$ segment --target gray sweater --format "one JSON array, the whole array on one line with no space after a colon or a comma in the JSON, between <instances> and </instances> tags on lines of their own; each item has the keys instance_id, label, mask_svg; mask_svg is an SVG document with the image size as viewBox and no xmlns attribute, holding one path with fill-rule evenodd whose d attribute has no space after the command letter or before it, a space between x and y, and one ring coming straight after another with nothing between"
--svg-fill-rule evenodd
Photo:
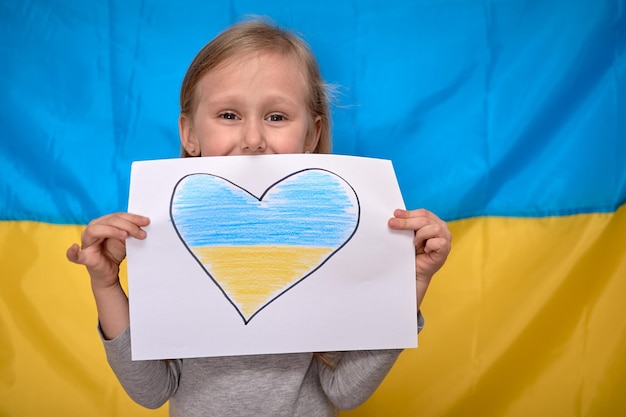
<instances>
[{"instance_id":1,"label":"gray sweater","mask_svg":"<svg viewBox=\"0 0 626 417\"><path fill-rule=\"evenodd\" d=\"M199 358L168 360L131 361L130 332L126 331L113 340L103 341L109 363L123 387L133 400L147 408L157 408L170 400L169 416L174 417L218 416L239 417L247 416L256 417L319 417L338 416L338 410L355 408L367 400L383 380L402 350L381 350L341 352L334 355L334 367L328 367L310 353ZM420 330L424 320L420 317Z\"/></svg>"}]
</instances>

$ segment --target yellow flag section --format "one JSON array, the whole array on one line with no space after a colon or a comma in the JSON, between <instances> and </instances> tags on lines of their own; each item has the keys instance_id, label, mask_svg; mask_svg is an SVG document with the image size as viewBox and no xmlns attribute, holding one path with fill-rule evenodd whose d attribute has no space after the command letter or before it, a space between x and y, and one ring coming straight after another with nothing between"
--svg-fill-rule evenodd
<instances>
[{"instance_id":1,"label":"yellow flag section","mask_svg":"<svg viewBox=\"0 0 626 417\"><path fill-rule=\"evenodd\" d=\"M21 417L50 416L78 417L103 416L166 416L166 407L161 411L148 410L132 402L120 386L108 365L97 330L97 316L86 268L72 264L65 259L65 251L73 242L79 242L83 226L61 226L32 222L0 222L0 317L0 416Z\"/></svg>"},{"instance_id":2,"label":"yellow flag section","mask_svg":"<svg viewBox=\"0 0 626 417\"><path fill-rule=\"evenodd\" d=\"M452 253L444 269L435 277L422 308L428 324L420 336L420 348L405 351L381 387L366 404L341 416L451 416L512 417L523 416L626 416L626 299L626 205L616 212L544 218L473 218L449 223L454 235ZM75 417L167 416L167 406L151 411L131 402L109 369L96 328L97 318L86 270L65 260L65 248L78 240L83 226L60 226L31 222L0 222L0 232L0 415L26 417L54 416Z\"/></svg>"},{"instance_id":3,"label":"yellow flag section","mask_svg":"<svg viewBox=\"0 0 626 417\"><path fill-rule=\"evenodd\" d=\"M479 218L451 223L453 248L448 262L432 282L422 307L426 320L418 349L404 352L393 370L373 397L362 407L344 416L517 417L626 416L626 243L626 206L622 206L616 213L543 218Z\"/></svg>"}]
</instances>

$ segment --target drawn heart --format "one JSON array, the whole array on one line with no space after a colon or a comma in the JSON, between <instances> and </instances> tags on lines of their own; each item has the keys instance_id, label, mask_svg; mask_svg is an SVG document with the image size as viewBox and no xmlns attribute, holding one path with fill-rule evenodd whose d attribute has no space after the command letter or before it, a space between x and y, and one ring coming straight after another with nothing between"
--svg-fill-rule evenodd
<instances>
[{"instance_id":1,"label":"drawn heart","mask_svg":"<svg viewBox=\"0 0 626 417\"><path fill-rule=\"evenodd\" d=\"M191 174L180 179L174 188L170 206L170 216L177 234L191 254L238 312L246 325L260 311L317 270L352 238L358 228L360 212L359 200L354 190L344 179L329 171L321 169L307 169L290 174L272 185L259 197L220 176L204 173Z\"/></svg>"}]
</instances>

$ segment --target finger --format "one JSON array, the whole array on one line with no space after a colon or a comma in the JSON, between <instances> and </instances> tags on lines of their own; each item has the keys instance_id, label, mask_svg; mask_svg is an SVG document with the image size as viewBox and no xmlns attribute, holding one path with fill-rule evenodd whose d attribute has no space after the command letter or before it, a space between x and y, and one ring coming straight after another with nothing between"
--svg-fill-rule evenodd
<instances>
[{"instance_id":1,"label":"finger","mask_svg":"<svg viewBox=\"0 0 626 417\"><path fill-rule=\"evenodd\" d=\"M102 224L116 226L128 231L130 231L129 227L134 230L134 229L144 227L149 225L150 219L147 217L130 213L123 212L119 212L103 216L92 221L89 225L96 224Z\"/></svg>"},{"instance_id":2,"label":"finger","mask_svg":"<svg viewBox=\"0 0 626 417\"><path fill-rule=\"evenodd\" d=\"M436 223L445 225L445 222L433 213L424 209L420 209L408 211L406 210L398 209L394 211L394 217L387 222L392 229L405 229L416 230L430 223Z\"/></svg>"},{"instance_id":3,"label":"finger","mask_svg":"<svg viewBox=\"0 0 626 417\"><path fill-rule=\"evenodd\" d=\"M423 253L430 253L434 251L444 251L449 252L451 245L451 234L445 224L437 224L430 224L416 231L414 238L415 251L416 255Z\"/></svg>"},{"instance_id":4,"label":"finger","mask_svg":"<svg viewBox=\"0 0 626 417\"><path fill-rule=\"evenodd\" d=\"M121 213L117 213L118 217L137 225L137 226L142 227L149 225L150 221L148 217L132 213L124 212L119 212Z\"/></svg>"},{"instance_id":5,"label":"finger","mask_svg":"<svg viewBox=\"0 0 626 417\"><path fill-rule=\"evenodd\" d=\"M431 223L415 231L414 244L417 246L425 246L427 241L434 239L443 239L449 243L451 240L452 236L446 224L435 223Z\"/></svg>"},{"instance_id":6,"label":"finger","mask_svg":"<svg viewBox=\"0 0 626 417\"><path fill-rule=\"evenodd\" d=\"M442 238L431 238L426 241L424 248L424 253L428 254L432 254L436 253L440 254L445 255L449 252L449 248L450 248L448 239Z\"/></svg>"},{"instance_id":7,"label":"finger","mask_svg":"<svg viewBox=\"0 0 626 417\"><path fill-rule=\"evenodd\" d=\"M428 211L424 209L407 210L405 209L396 209L393 213L395 217L400 218L405 218L415 217L419 215L424 215Z\"/></svg>"},{"instance_id":8,"label":"finger","mask_svg":"<svg viewBox=\"0 0 626 417\"><path fill-rule=\"evenodd\" d=\"M422 208L413 210L396 209L394 212L394 217L406 219L423 217L431 220L438 221L443 221L439 217L432 212L425 209Z\"/></svg>"},{"instance_id":9,"label":"finger","mask_svg":"<svg viewBox=\"0 0 626 417\"><path fill-rule=\"evenodd\" d=\"M82 237L82 247L84 248L98 243L107 238L123 240L130 236L140 239L145 239L146 233L141 226L146 226L150 223L148 218L127 213L117 213L112 215L108 215L97 219L91 222L83 232Z\"/></svg>"},{"instance_id":10,"label":"finger","mask_svg":"<svg viewBox=\"0 0 626 417\"><path fill-rule=\"evenodd\" d=\"M78 254L80 249L78 244L75 243L67 249L66 254L67 259L73 263L77 263L78 259Z\"/></svg>"},{"instance_id":11,"label":"finger","mask_svg":"<svg viewBox=\"0 0 626 417\"><path fill-rule=\"evenodd\" d=\"M68 260L76 264L88 266L89 262L88 257L85 256L85 252L80 248L78 244L73 244L66 252L66 256Z\"/></svg>"},{"instance_id":12,"label":"finger","mask_svg":"<svg viewBox=\"0 0 626 417\"><path fill-rule=\"evenodd\" d=\"M114 239L122 241L125 240L128 235L126 231L114 226L95 224L91 224L86 228L84 229L81 235L81 244L80 249L84 250L90 247L99 245L106 239Z\"/></svg>"},{"instance_id":13,"label":"finger","mask_svg":"<svg viewBox=\"0 0 626 417\"><path fill-rule=\"evenodd\" d=\"M429 220L424 217L410 217L410 215L405 212L401 212L399 217L397 216L393 217L388 220L388 226L393 229L400 230L416 230L424 226Z\"/></svg>"},{"instance_id":14,"label":"finger","mask_svg":"<svg viewBox=\"0 0 626 417\"><path fill-rule=\"evenodd\" d=\"M400 230L411 230L415 231L420 229L430 224L438 224L444 222L436 221L424 216L412 216L414 217L402 218L398 218L396 217L389 219L388 224L390 228Z\"/></svg>"}]
</instances>

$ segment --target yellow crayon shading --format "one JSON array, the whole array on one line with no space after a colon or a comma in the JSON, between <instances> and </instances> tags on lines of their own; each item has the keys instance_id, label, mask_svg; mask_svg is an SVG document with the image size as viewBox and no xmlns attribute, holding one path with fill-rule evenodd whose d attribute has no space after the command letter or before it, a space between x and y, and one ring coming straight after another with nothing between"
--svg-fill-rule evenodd
<instances>
[{"instance_id":1,"label":"yellow crayon shading","mask_svg":"<svg viewBox=\"0 0 626 417\"><path fill-rule=\"evenodd\" d=\"M256 312L287 288L299 280L317 266L332 252L334 248L284 245L251 245L249 246L215 246L193 247L192 250L208 272L237 307L246 320L253 316Z\"/></svg>"}]
</instances>

